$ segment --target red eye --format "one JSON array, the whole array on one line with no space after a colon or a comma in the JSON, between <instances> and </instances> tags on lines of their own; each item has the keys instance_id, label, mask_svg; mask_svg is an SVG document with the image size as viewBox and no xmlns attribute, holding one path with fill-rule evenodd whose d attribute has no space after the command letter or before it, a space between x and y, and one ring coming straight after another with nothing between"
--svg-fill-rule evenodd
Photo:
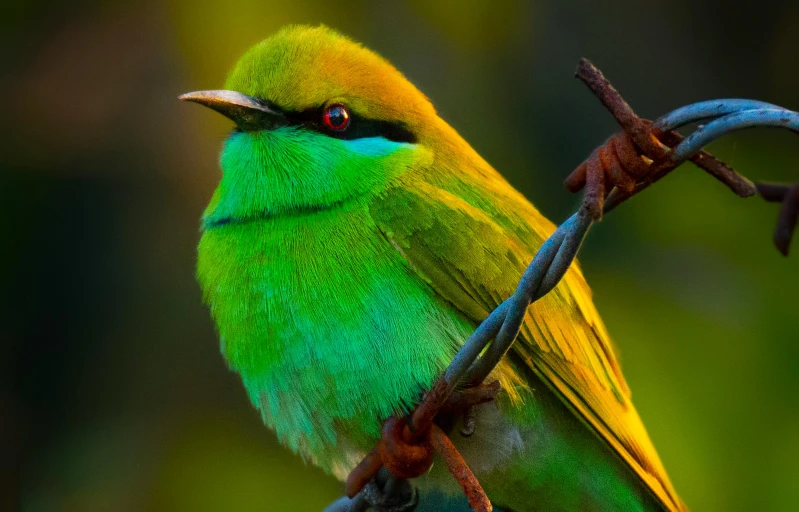
<instances>
[{"instance_id":1,"label":"red eye","mask_svg":"<svg viewBox=\"0 0 799 512\"><path fill-rule=\"evenodd\" d=\"M350 120L350 115L347 109L342 105L331 105L324 110L323 117L323 121L326 127L335 131L343 131L348 127Z\"/></svg>"}]
</instances>

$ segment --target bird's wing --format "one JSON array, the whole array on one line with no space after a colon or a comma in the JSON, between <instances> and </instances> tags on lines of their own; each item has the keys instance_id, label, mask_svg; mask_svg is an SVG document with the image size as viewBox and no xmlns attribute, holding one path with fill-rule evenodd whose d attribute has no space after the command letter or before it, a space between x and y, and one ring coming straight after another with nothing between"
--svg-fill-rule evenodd
<instances>
[{"instance_id":1,"label":"bird's wing","mask_svg":"<svg viewBox=\"0 0 799 512\"><path fill-rule=\"evenodd\" d=\"M386 237L404 256L410 265L438 294L475 323L482 321L492 310L513 293L526 266L554 227L498 175L473 177L479 180L471 185L460 179L434 184L423 176L407 177L402 186L390 189L371 204L371 215ZM573 412L596 431L631 467L670 510L682 510L683 506L673 489L662 465L635 409L608 336L591 299L591 293L576 262L556 288L529 308L513 351L548 384Z\"/></svg>"}]
</instances>

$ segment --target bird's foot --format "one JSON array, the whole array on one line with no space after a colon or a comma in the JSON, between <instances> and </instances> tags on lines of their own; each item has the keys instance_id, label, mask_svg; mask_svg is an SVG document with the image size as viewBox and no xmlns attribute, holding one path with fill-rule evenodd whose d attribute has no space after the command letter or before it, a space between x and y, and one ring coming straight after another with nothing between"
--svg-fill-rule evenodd
<instances>
[{"instance_id":1,"label":"bird's foot","mask_svg":"<svg viewBox=\"0 0 799 512\"><path fill-rule=\"evenodd\" d=\"M408 480L395 478L391 473L383 469L378 473L377 477L368 483L361 492L366 502L370 505L371 509L380 512L411 512L415 510L419 501L418 491Z\"/></svg>"},{"instance_id":2,"label":"bird's foot","mask_svg":"<svg viewBox=\"0 0 799 512\"><path fill-rule=\"evenodd\" d=\"M457 414L461 414L463 419L463 425L460 431L461 435L465 437L469 437L475 432L476 422L475 406L493 401L501 388L499 381L495 381L488 384L482 384L461 390L454 391L440 411Z\"/></svg>"}]
</instances>

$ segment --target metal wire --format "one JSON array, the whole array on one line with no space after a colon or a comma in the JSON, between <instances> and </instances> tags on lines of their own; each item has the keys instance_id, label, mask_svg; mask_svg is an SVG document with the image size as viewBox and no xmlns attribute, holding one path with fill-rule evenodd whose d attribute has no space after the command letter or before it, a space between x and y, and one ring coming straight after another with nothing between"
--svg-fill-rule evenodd
<instances>
[{"instance_id":1,"label":"metal wire","mask_svg":"<svg viewBox=\"0 0 799 512\"><path fill-rule=\"evenodd\" d=\"M787 110L779 106L769 103L756 100L744 99L723 99L699 102L678 108L659 118L654 122L653 127L659 130L665 131L677 129L691 123L697 123L707 119L712 119L729 114L749 110L763 110L768 109Z\"/></svg>"},{"instance_id":2,"label":"metal wire","mask_svg":"<svg viewBox=\"0 0 799 512\"><path fill-rule=\"evenodd\" d=\"M482 357L474 362L467 372L465 379L470 383L482 382L511 347L520 329L527 306L553 289L568 269L593 222L582 210L564 222L542 246L520 280L516 293L494 312L504 316L498 335ZM696 130L669 153L669 159L675 166L680 165L699 153L706 145L731 132L755 126L767 126L785 128L799 132L799 113L771 104L754 100L734 99L724 99L696 103L675 110L658 119L652 126L661 130L670 130L695 122L713 119L709 124ZM479 328L467 341L447 371L447 381L453 387L458 384L466 360L473 359L490 342L490 334L495 332L500 319L489 317L490 326L483 330Z\"/></svg>"},{"instance_id":3,"label":"metal wire","mask_svg":"<svg viewBox=\"0 0 799 512\"><path fill-rule=\"evenodd\" d=\"M696 154L705 146L717 139L734 131L757 126L764 126L786 128L799 133L799 113L780 108L767 108L763 109L751 109L734 112L718 117L704 126L701 126L689 136L684 139L671 153L671 160L677 162L682 162Z\"/></svg>"}]
</instances>

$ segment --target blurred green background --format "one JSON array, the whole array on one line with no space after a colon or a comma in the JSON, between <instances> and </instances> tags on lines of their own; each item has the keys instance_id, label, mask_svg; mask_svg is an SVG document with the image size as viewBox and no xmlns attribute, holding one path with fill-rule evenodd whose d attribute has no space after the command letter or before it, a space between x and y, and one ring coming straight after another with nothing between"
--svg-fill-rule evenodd
<instances>
[{"instance_id":1,"label":"blurred green background","mask_svg":"<svg viewBox=\"0 0 799 512\"><path fill-rule=\"evenodd\" d=\"M200 0L36 2L5 0L0 12L0 177L0 375L0 509L31 511L214 511L317 510L342 493L342 485L281 449L247 401L238 377L227 371L193 275L199 216L218 179L217 153L231 123L195 105L179 104L178 93L219 87L238 56L250 46L287 23L324 23L347 33L387 57L433 100L443 117L553 221L562 221L578 202L561 187L564 176L616 129L613 121L572 74L580 56L592 58L640 113L650 119L688 102L719 97L752 97L799 109L798 6L797 1L560 2L556 0L293 2ZM687 166L608 217L593 230L580 256L601 313L618 345L634 399L676 487L690 507L698 511L796 510L799 505L799 244L792 259L782 258L770 243L778 207L755 198L743 202L696 169ZM753 179L783 181L799 179L797 137L763 129L730 137L711 149Z\"/></svg>"}]
</instances>

